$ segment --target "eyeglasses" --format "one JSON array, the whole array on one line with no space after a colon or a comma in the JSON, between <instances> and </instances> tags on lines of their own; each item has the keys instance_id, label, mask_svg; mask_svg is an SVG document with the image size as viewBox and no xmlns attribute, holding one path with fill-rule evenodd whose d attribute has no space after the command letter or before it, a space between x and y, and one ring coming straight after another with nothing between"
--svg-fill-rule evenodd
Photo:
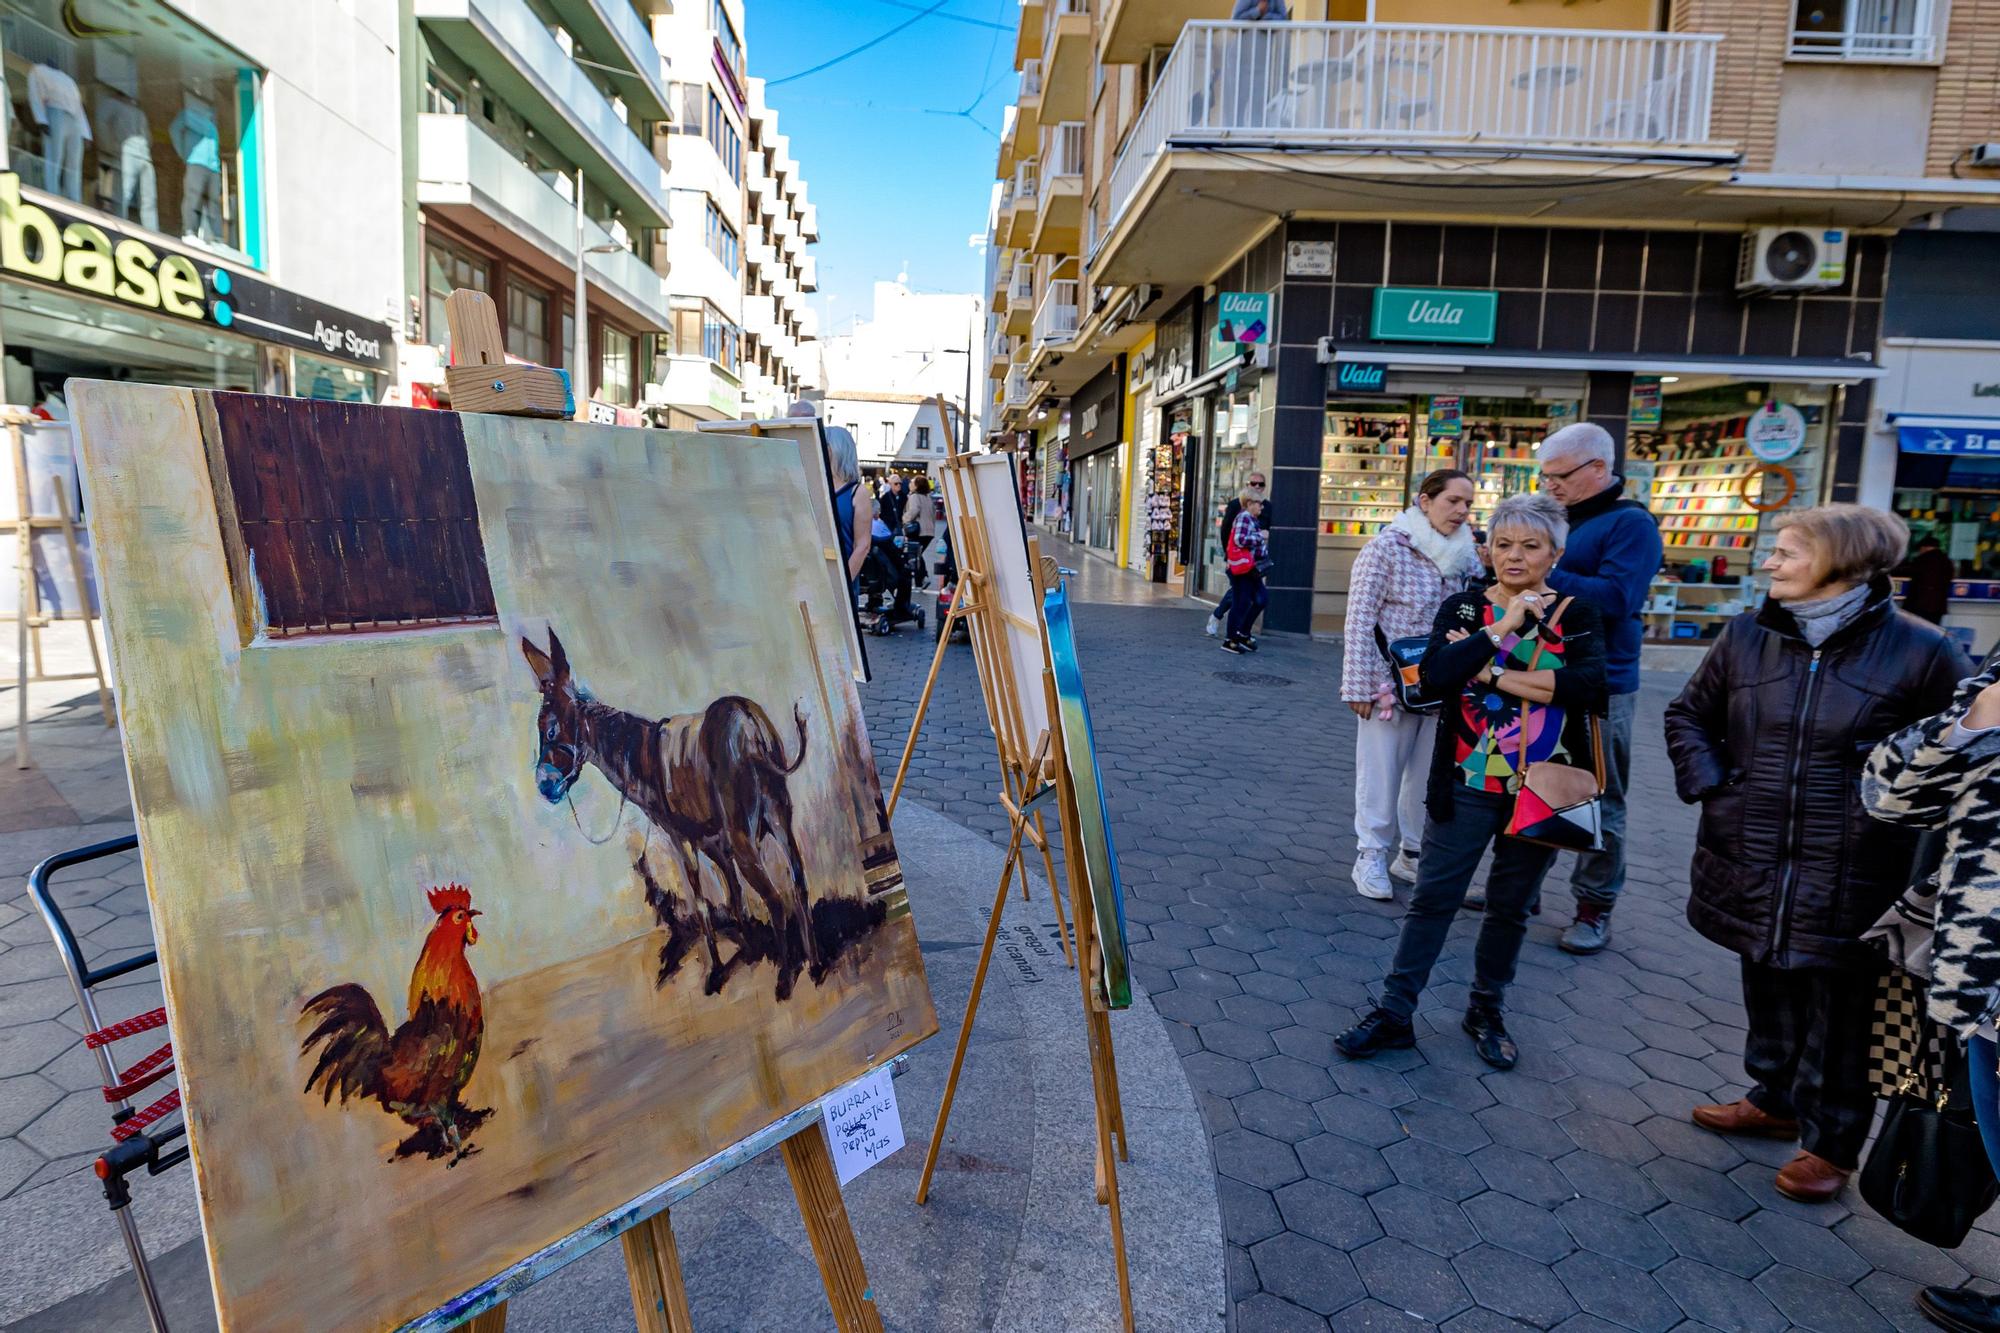
<instances>
[{"instance_id":1,"label":"eyeglasses","mask_svg":"<svg viewBox=\"0 0 2000 1333\"><path fill-rule=\"evenodd\" d=\"M1562 482L1581 471L1598 464L1601 460L1591 459L1563 472L1557 473L1544 469L1541 473L1540 479L1545 484L1552 482Z\"/></svg>"}]
</instances>

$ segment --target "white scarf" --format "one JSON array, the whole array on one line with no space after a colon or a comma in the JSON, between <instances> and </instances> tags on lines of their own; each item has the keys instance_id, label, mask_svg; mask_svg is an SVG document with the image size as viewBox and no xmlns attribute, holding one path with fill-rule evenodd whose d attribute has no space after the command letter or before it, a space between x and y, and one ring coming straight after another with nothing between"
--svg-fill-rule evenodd
<instances>
[{"instance_id":1,"label":"white scarf","mask_svg":"<svg viewBox=\"0 0 2000 1333\"><path fill-rule=\"evenodd\" d=\"M1435 529L1419 506L1411 505L1390 524L1391 529L1401 532L1417 552L1426 558L1448 579L1467 577L1479 570L1479 561L1469 522L1461 525L1451 537L1444 536Z\"/></svg>"}]
</instances>

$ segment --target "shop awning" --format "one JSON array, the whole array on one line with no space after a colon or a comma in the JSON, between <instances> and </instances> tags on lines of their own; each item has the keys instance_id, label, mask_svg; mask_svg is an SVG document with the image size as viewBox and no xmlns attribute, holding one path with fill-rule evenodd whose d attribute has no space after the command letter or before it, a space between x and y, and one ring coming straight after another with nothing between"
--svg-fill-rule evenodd
<instances>
[{"instance_id":1,"label":"shop awning","mask_svg":"<svg viewBox=\"0 0 2000 1333\"><path fill-rule=\"evenodd\" d=\"M1458 350L1416 351L1377 344L1342 347L1329 338L1320 340L1318 360L1324 365L1344 360L1384 364L1390 371L1409 369L1446 372L1456 369L1498 369L1529 372L1555 370L1625 372L1644 374L1719 375L1742 380L1846 384L1878 379L1887 373L1883 366L1839 358L1789 358L1765 360L1757 358L1565 353L1544 354L1500 351Z\"/></svg>"},{"instance_id":2,"label":"shop awning","mask_svg":"<svg viewBox=\"0 0 2000 1333\"><path fill-rule=\"evenodd\" d=\"M1976 418L1935 415L1891 413L1888 419L1897 431L1900 452L1931 455L1950 455L2000 458L2000 418Z\"/></svg>"}]
</instances>

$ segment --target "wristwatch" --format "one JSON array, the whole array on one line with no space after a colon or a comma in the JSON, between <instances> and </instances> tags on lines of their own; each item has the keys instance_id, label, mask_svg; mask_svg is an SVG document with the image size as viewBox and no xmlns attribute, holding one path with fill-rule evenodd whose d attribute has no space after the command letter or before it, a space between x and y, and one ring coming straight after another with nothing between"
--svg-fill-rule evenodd
<instances>
[{"instance_id":1,"label":"wristwatch","mask_svg":"<svg viewBox=\"0 0 2000 1333\"><path fill-rule=\"evenodd\" d=\"M1494 628L1489 626L1483 631L1496 648L1504 646L1504 637L1496 632Z\"/></svg>"},{"instance_id":2,"label":"wristwatch","mask_svg":"<svg viewBox=\"0 0 2000 1333\"><path fill-rule=\"evenodd\" d=\"M1506 669L1499 660L1495 659L1490 665L1490 678L1496 685L1504 674Z\"/></svg>"}]
</instances>

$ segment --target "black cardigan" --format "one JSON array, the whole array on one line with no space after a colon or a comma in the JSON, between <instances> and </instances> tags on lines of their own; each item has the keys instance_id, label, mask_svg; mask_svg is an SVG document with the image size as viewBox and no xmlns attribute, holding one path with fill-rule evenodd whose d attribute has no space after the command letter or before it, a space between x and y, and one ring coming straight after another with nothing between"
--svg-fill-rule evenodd
<instances>
[{"instance_id":1,"label":"black cardigan","mask_svg":"<svg viewBox=\"0 0 2000 1333\"><path fill-rule=\"evenodd\" d=\"M1454 793L1459 786L1456 747L1460 738L1462 695L1466 687L1494 658L1499 650L1484 631L1484 613L1489 601L1482 589L1452 595L1441 604L1419 672L1424 696L1443 701L1427 786L1426 807L1433 820L1451 819ZM1555 703L1565 710L1563 747L1578 757L1591 753L1591 738L1585 722L1586 715L1602 715L1607 707L1605 639L1601 614L1583 598L1571 598L1559 617L1564 649L1563 665L1555 669ZM1453 644L1446 639L1451 630L1466 630L1467 637ZM1524 633L1539 623L1539 617L1530 616Z\"/></svg>"}]
</instances>

